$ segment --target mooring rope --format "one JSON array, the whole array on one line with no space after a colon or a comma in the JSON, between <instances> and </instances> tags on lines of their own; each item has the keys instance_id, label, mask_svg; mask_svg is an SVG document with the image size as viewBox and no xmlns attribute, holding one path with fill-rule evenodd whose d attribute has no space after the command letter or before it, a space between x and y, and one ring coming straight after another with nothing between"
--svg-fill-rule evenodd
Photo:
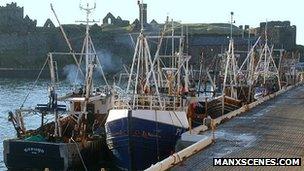
<instances>
[{"instance_id":1,"label":"mooring rope","mask_svg":"<svg viewBox=\"0 0 304 171\"><path fill-rule=\"evenodd\" d=\"M80 150L77 143L72 139L74 138L70 138L74 143L75 144L80 158L82 163L85 170L85 171L89 171L88 170L85 164L82 156L80 152Z\"/></svg>"},{"instance_id":2,"label":"mooring rope","mask_svg":"<svg viewBox=\"0 0 304 171\"><path fill-rule=\"evenodd\" d=\"M159 144L158 131L159 127L158 129L158 123L157 112L155 109L155 113L156 125L156 138L157 152L157 158L159 162L160 160L160 158L159 153L160 155L159 148Z\"/></svg>"},{"instance_id":3,"label":"mooring rope","mask_svg":"<svg viewBox=\"0 0 304 171\"><path fill-rule=\"evenodd\" d=\"M181 126L185 128L185 127L182 122L178 116L175 112L176 111L172 111L174 115L175 115L179 122Z\"/></svg>"}]
</instances>

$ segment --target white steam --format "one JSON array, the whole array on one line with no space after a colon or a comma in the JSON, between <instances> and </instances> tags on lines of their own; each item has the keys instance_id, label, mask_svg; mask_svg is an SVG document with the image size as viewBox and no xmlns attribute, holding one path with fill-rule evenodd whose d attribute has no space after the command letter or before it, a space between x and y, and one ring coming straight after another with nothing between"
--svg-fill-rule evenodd
<instances>
[{"instance_id":1,"label":"white steam","mask_svg":"<svg viewBox=\"0 0 304 171\"><path fill-rule=\"evenodd\" d=\"M66 65L63 69L63 73L66 77L67 80L72 84L74 84L79 85L83 83L83 81L84 81L82 76L81 75L80 71L79 71L77 66L73 64L69 64L71 65Z\"/></svg>"},{"instance_id":2,"label":"white steam","mask_svg":"<svg viewBox=\"0 0 304 171\"><path fill-rule=\"evenodd\" d=\"M115 56L110 52L106 50L101 50L97 52L97 54L99 59L104 72L107 73L115 73L121 70L122 62L119 57Z\"/></svg>"}]
</instances>

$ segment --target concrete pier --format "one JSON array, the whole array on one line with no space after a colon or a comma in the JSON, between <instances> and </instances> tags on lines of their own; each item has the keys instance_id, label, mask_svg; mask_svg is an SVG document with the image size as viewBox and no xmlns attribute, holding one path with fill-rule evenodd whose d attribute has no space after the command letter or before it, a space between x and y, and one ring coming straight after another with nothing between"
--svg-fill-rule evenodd
<instances>
[{"instance_id":1,"label":"concrete pier","mask_svg":"<svg viewBox=\"0 0 304 171\"><path fill-rule=\"evenodd\" d=\"M215 133L216 138L216 142L203 150L192 156L185 161L183 163L172 168L173 171L198 170L274 170L304 170L304 90L304 86L299 86L257 106L249 111L238 116L218 126ZM266 166L229 166L225 167L221 166L213 166L213 158L222 158L220 157L229 158L301 158L302 165L297 167L289 166L276 166L272 167ZM203 134L210 135L209 131L202 133Z\"/></svg>"}]
</instances>

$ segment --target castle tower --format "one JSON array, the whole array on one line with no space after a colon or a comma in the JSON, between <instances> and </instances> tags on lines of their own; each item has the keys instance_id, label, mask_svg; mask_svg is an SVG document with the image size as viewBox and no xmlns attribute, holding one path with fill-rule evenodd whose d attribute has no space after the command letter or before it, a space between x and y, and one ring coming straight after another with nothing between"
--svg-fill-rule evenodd
<instances>
[{"instance_id":1,"label":"castle tower","mask_svg":"<svg viewBox=\"0 0 304 171\"><path fill-rule=\"evenodd\" d=\"M146 23L147 25L147 4L143 4L139 2L141 1L138 1L139 9L139 21L143 21L144 26Z\"/></svg>"}]
</instances>

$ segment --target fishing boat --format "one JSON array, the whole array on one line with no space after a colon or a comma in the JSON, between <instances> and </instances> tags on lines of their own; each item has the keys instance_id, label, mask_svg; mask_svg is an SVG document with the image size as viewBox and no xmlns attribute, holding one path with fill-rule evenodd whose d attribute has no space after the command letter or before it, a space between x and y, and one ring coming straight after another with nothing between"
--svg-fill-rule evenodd
<instances>
[{"instance_id":1,"label":"fishing boat","mask_svg":"<svg viewBox=\"0 0 304 171\"><path fill-rule=\"evenodd\" d=\"M14 112L9 112L9 117L12 122L17 133L17 138L4 140L4 161L8 169L13 169L17 170L26 169L41 169L48 168L54 170L64 170L80 168L82 170L88 170L90 166L100 165L103 158L107 157L107 149L105 143L105 139L104 124L106 120L108 111L111 107L112 101L112 95L109 87L97 88L93 87L93 70L98 67L102 70L101 66L94 47L89 32L90 27L89 15L94 8L82 8L87 12L86 29L85 39L83 44L84 48L80 53L74 53L72 48L60 23L60 28L70 48L70 53L53 52L48 54L45 64L49 64L51 78L51 82L48 88L49 103L45 104L37 104L34 109L30 108L21 107ZM57 55L72 55L78 67L79 75L84 75L84 86L71 92L61 97L58 97L57 68L55 57ZM41 123L40 127L34 130L26 130L23 115L27 113L41 114ZM84 56L85 60L85 76L81 69L81 61ZM45 118L50 116L55 118L52 122L47 123ZM59 21L55 12L52 7L52 9L57 19Z\"/></svg>"},{"instance_id":2,"label":"fishing boat","mask_svg":"<svg viewBox=\"0 0 304 171\"><path fill-rule=\"evenodd\" d=\"M231 12L231 29L230 38L229 42L228 49L225 53L220 55L223 57L221 61L222 65L220 69L225 69L221 72L225 74L220 76L219 81L222 86L216 86L214 79L211 78L209 71L209 67L205 66L203 69L203 53L202 53L200 69L199 73L199 82L196 99L192 100L189 106L189 115L194 122L194 125L199 125L203 123L203 120L209 116L213 119L217 118L230 112L240 108L243 103L244 92L248 94L248 88L243 85L242 74L239 74L237 61L235 57L234 50L234 41L232 37L233 19L233 12ZM201 91L201 82L205 82L205 90ZM206 83L210 83L211 91L206 91L207 84ZM217 94L218 91L221 91L220 95ZM221 88L221 90L216 89Z\"/></svg>"},{"instance_id":3,"label":"fishing boat","mask_svg":"<svg viewBox=\"0 0 304 171\"><path fill-rule=\"evenodd\" d=\"M175 146L182 133L186 131L189 127L187 116L187 98L186 91L188 88L188 62L191 57L183 53L184 35L175 36L173 31L172 35L166 36L168 19L160 36L145 35L142 22L141 32L137 38L132 65L129 74L127 88L124 94L121 94L114 99L114 107L109 112L105 125L107 139L106 140L107 144L113 155L114 162L119 169L124 170L143 170L155 163L167 157L174 152ZM160 54L165 39L174 42L178 40L180 47L175 51L173 47L170 54ZM156 52L153 59L148 42L151 38L158 40ZM138 5L143 6L143 4Z\"/></svg>"},{"instance_id":4,"label":"fishing boat","mask_svg":"<svg viewBox=\"0 0 304 171\"><path fill-rule=\"evenodd\" d=\"M264 97L281 89L281 85L279 71L273 56L274 49L268 46L267 29L267 24L266 22L265 37L265 43L261 49L256 49L261 40L260 36L248 52L247 56L239 68L234 53L234 42L232 36L233 13L231 13L231 31L228 52L227 50L224 56L224 65L220 68L225 68L223 80L222 95L215 97L203 97L206 99L199 99L190 105L193 118L193 120L201 119L207 117L208 115L212 118L216 118L220 116L240 108L243 104L247 104ZM215 86L210 76L208 76L209 81L214 88ZM282 55L282 49L280 49L280 55ZM210 74L206 70L206 75Z\"/></svg>"}]
</instances>

